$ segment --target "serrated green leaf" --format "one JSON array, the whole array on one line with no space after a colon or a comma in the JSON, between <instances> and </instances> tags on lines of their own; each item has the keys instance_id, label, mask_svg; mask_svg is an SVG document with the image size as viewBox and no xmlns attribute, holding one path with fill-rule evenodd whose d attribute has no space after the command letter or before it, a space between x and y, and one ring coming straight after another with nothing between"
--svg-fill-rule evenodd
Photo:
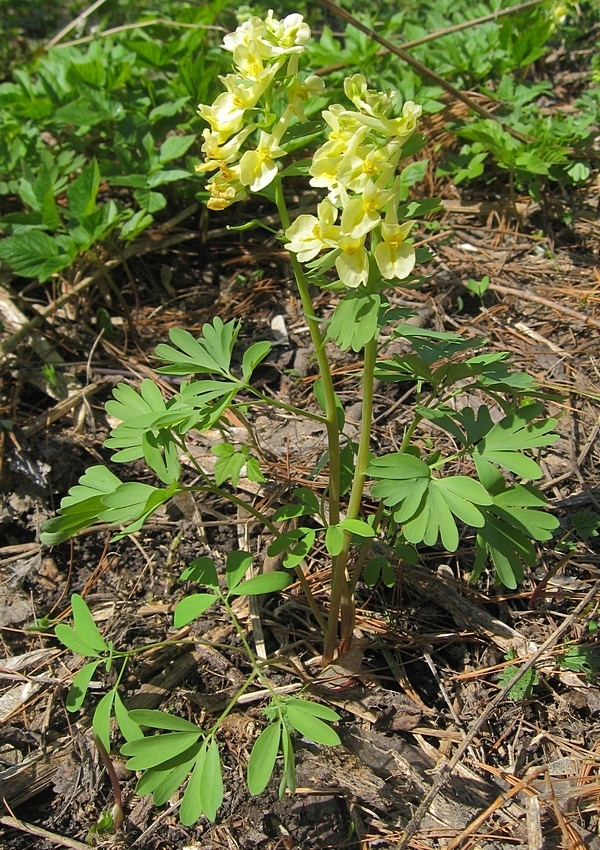
<instances>
[{"instance_id":1,"label":"serrated green leaf","mask_svg":"<svg viewBox=\"0 0 600 850\"><path fill-rule=\"evenodd\" d=\"M148 175L147 182L149 188L154 189L163 185L184 179L188 179L193 175L190 171L178 168L172 168L158 171Z\"/></svg>"},{"instance_id":2,"label":"serrated green leaf","mask_svg":"<svg viewBox=\"0 0 600 850\"><path fill-rule=\"evenodd\" d=\"M291 584L293 579L288 574L276 571L257 575L247 580L242 582L231 591L229 595L249 596L253 596L277 592L282 590Z\"/></svg>"},{"instance_id":3,"label":"serrated green leaf","mask_svg":"<svg viewBox=\"0 0 600 850\"><path fill-rule=\"evenodd\" d=\"M96 160L94 157L77 178L71 182L67 189L67 197L69 205L69 213L73 219L79 220L85 216L91 215L96 210L96 200L100 182L100 171Z\"/></svg>"},{"instance_id":4,"label":"serrated green leaf","mask_svg":"<svg viewBox=\"0 0 600 850\"><path fill-rule=\"evenodd\" d=\"M71 264L77 252L71 239L72 250L65 250L66 241L51 237L43 231L37 230L30 230L3 239L0 243L0 259L5 260L15 273L24 277L37 278L40 282L44 282L55 273L60 271Z\"/></svg>"},{"instance_id":5,"label":"serrated green leaf","mask_svg":"<svg viewBox=\"0 0 600 850\"><path fill-rule=\"evenodd\" d=\"M108 651L108 646L99 631L84 599L78 594L71 595L71 604L75 630L81 639L90 646L99 651Z\"/></svg>"},{"instance_id":6,"label":"serrated green leaf","mask_svg":"<svg viewBox=\"0 0 600 850\"><path fill-rule=\"evenodd\" d=\"M163 164L184 155L191 146L196 140L196 135L180 136L174 135L167 138L160 148L158 156L160 163Z\"/></svg>"},{"instance_id":7,"label":"serrated green leaf","mask_svg":"<svg viewBox=\"0 0 600 850\"><path fill-rule=\"evenodd\" d=\"M159 710L143 709L134 709L129 712L130 718L139 726L158 729L187 732L200 732L199 727L194 723L185 719Z\"/></svg>"},{"instance_id":8,"label":"serrated green leaf","mask_svg":"<svg viewBox=\"0 0 600 850\"><path fill-rule=\"evenodd\" d=\"M88 687L99 664L102 663L102 659L97 661L89 662L81 668L75 676L67 694L66 705L68 711L73 712L80 709L85 699Z\"/></svg>"},{"instance_id":9,"label":"serrated green leaf","mask_svg":"<svg viewBox=\"0 0 600 850\"><path fill-rule=\"evenodd\" d=\"M95 735L99 738L107 753L109 753L111 748L110 743L110 720L112 712L115 694L115 689L111 689L108 693L104 695L97 705L93 715L92 726Z\"/></svg>"},{"instance_id":10,"label":"serrated green leaf","mask_svg":"<svg viewBox=\"0 0 600 850\"><path fill-rule=\"evenodd\" d=\"M261 793L266 787L273 772L279 750L281 735L281 722L268 725L261 733L255 742L250 755L247 768L247 783L250 794L255 796Z\"/></svg>"},{"instance_id":11,"label":"serrated green leaf","mask_svg":"<svg viewBox=\"0 0 600 850\"><path fill-rule=\"evenodd\" d=\"M196 743L201 734L201 730L197 728L195 732L171 732L152 736L127 742L121 749L122 754L130 757L126 763L129 770L145 770L156 766L174 757L183 753Z\"/></svg>"},{"instance_id":12,"label":"serrated green leaf","mask_svg":"<svg viewBox=\"0 0 600 850\"><path fill-rule=\"evenodd\" d=\"M134 239L152 224L154 220L152 216L146 210L141 209L123 224L120 231L120 237L123 241L128 242Z\"/></svg>"},{"instance_id":13,"label":"serrated green leaf","mask_svg":"<svg viewBox=\"0 0 600 850\"><path fill-rule=\"evenodd\" d=\"M214 594L204 593L189 595L180 600L175 609L174 616L174 627L181 628L199 617L217 601L217 597Z\"/></svg>"}]
</instances>

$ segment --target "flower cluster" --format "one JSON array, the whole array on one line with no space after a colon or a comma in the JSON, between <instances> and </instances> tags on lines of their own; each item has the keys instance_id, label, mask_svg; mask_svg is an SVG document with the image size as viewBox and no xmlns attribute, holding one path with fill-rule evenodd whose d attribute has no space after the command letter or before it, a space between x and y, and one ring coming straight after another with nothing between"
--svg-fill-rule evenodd
<instances>
[{"instance_id":1,"label":"flower cluster","mask_svg":"<svg viewBox=\"0 0 600 850\"><path fill-rule=\"evenodd\" d=\"M401 117L392 117L397 93L386 93L369 90L364 76L356 75L345 80L344 90L355 110L336 103L322 113L330 129L327 141L316 151L309 173L311 185L328 189L327 197L317 206L317 215L300 215L286 231L287 249L297 254L300 262L312 261L323 251L335 257L335 266L341 282L347 287L354 288L367 283L370 268L369 255L371 251L379 272L385 280L404 279L410 275L415 264L415 250L406 240L414 221L398 222L397 212L400 200L400 179L395 174L405 144L414 131L422 108L410 101L404 104Z\"/></svg>"},{"instance_id":2,"label":"flower cluster","mask_svg":"<svg viewBox=\"0 0 600 850\"><path fill-rule=\"evenodd\" d=\"M224 38L223 47L232 53L234 72L220 78L226 89L211 105L200 105L197 110L210 126L204 130L202 150L206 160L195 169L200 172L216 171L207 184L211 195L207 205L210 209L221 210L246 197L249 192L259 192L271 183L278 172L277 159L285 154L280 143L293 117L305 122L303 103L312 95L322 91L324 84L317 76L311 76L301 81L298 75L299 57L310 37L310 29L300 14L291 14L279 21L270 10L265 20L253 16ZM272 109L273 100L278 93L283 94L287 103L279 117Z\"/></svg>"}]
</instances>

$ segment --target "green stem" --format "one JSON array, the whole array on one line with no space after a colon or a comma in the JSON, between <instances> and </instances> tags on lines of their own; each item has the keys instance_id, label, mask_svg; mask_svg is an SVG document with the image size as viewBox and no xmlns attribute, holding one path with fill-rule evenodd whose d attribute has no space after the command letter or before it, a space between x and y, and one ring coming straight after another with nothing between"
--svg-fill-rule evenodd
<instances>
[{"instance_id":1,"label":"green stem","mask_svg":"<svg viewBox=\"0 0 600 850\"><path fill-rule=\"evenodd\" d=\"M355 605L350 581L346 570L351 538L350 533L346 533L342 550L335 560L334 565L328 621L329 628L325 638L323 656L323 666L330 664L334 657L338 622L341 618L341 650L348 649L354 628ZM355 469L347 515L347 519L357 519L362 503L367 467L369 459L373 413L373 397L374 375L377 352L377 338L373 338L364 348L361 426L359 445L355 465Z\"/></svg>"},{"instance_id":2,"label":"green stem","mask_svg":"<svg viewBox=\"0 0 600 850\"><path fill-rule=\"evenodd\" d=\"M327 432L329 460L329 523L335 526L339 521L341 465L340 456L340 440L335 392L329 363L326 355L324 339L317 319L314 315L314 307L310 296L308 283L304 271L295 254L290 252L290 259L303 309L315 351L323 387L325 406L325 421ZM280 178L274 181L276 203L283 228L285 230L291 225Z\"/></svg>"}]
</instances>

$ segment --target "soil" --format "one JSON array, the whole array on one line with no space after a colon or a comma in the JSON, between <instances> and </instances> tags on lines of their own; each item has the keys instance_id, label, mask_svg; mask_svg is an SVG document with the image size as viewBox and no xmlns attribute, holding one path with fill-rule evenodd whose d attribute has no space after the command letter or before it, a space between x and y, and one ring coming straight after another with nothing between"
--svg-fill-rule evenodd
<instances>
[{"instance_id":1,"label":"soil","mask_svg":"<svg viewBox=\"0 0 600 850\"><path fill-rule=\"evenodd\" d=\"M297 794L277 799L279 775L254 799L244 785L248 753L263 723L262 703L250 701L234 710L220 733L226 800L214 824L202 819L192 828L177 822L178 797L158 810L134 793L135 777L124 766L117 737L112 755L124 797L124 827L116 834L96 839L97 847L167 849L599 847L600 647L595 648L600 554L597 537L573 536L571 517L584 510L600 513L600 191L591 185L567 198L551 187L541 207L523 195L513 206L500 183L483 197L430 179L432 192L445 196L438 224L416 237L428 243L436 255L417 291L396 290L395 306L412 307L425 327L487 338L489 349L511 351L514 365L534 375L547 393L562 439L544 454L544 489L562 530L552 543L540 548L538 566L513 593L495 585L488 574L473 586L469 539L456 555L424 550L420 567L399 571L395 587L359 588L358 635L353 652L339 661L327 683L318 678L320 633L300 596L266 599L257 613L269 652L279 651L289 663L272 681L290 685L291 661L312 683L312 695L339 711L341 747L328 748L297 741ZM38 543L39 528L90 463L112 463L103 441L111 428L103 407L119 379L135 383L153 372L152 351L172 326L196 332L217 313L225 320L241 316L243 344L267 338L276 344L258 379L266 393L311 406L315 364L285 255L276 241L247 230L232 238L221 216L198 232L198 209L172 227L166 222L138 244L127 260L97 277L27 338L3 364L2 501L0 506L0 625L5 659L0 663L0 794L7 807L0 818L0 848L49 850L56 846L82 847L102 812L113 806L112 788L89 729L91 710L110 682L98 680L83 711L71 716L64 707L67 687L82 662L60 647L50 626L69 617L73 591L84 596L105 636L124 649L176 637L182 642L143 653L131 664L122 694L127 706L156 707L197 720L211 715L247 670L247 661L230 627L220 615L209 614L177 635L172 627L172 610L185 591L178 576L194 557L210 554L221 566L246 524L225 502L180 500L130 538L114 543L106 530L49 549ZM308 477L324 448L324 434L285 418L261 417L254 422L259 443L269 449L265 470L274 482L319 488L322 482ZM393 449L411 412L411 387L379 385L376 397L374 445L378 452ZM521 698L495 701L508 650L533 653L547 641L553 645L536 660L537 683ZM335 355L336 384L351 426L361 417L355 357ZM587 646L599 669L578 671L561 666L559 654L575 641ZM311 563L308 577L319 602L326 604L328 575L325 559ZM26 314L31 302L48 303L49 289L24 287L15 301ZM482 300L471 296L464 284L488 275L492 283ZM239 609L250 640L258 638L256 616ZM316 308L324 316L332 309L330 293L315 293ZM413 816L441 776L444 778L418 823ZM443 769L467 737L469 745L447 776ZM235 214L247 220L270 211L243 206ZM250 527L250 546L263 546Z\"/></svg>"}]
</instances>

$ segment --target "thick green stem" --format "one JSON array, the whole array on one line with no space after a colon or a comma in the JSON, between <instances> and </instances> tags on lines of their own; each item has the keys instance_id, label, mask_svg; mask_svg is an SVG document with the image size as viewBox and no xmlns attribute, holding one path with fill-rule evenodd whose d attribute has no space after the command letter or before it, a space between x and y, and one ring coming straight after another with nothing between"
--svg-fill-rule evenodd
<instances>
[{"instance_id":1,"label":"thick green stem","mask_svg":"<svg viewBox=\"0 0 600 850\"><path fill-rule=\"evenodd\" d=\"M335 560L334 564L329 614L328 620L329 628L325 638L323 656L323 666L329 664L333 659L335 651L338 621L341 616L341 650L348 649L354 628L354 617L355 611L354 598L350 580L347 574L347 563L351 538L350 533L346 533L342 550ZM377 351L377 339L375 338L365 345L364 353L362 399L361 429L353 481L347 515L347 519L357 519L362 504L366 472L369 459L373 413L373 396L374 374Z\"/></svg>"}]
</instances>

